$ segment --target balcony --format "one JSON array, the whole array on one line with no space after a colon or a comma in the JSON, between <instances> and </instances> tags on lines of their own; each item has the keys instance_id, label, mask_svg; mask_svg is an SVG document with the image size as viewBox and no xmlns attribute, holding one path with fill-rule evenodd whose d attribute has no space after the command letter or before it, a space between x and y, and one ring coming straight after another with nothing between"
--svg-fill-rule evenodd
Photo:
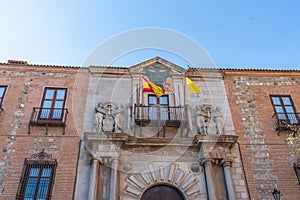
<instances>
[{"instance_id":1,"label":"balcony","mask_svg":"<svg viewBox=\"0 0 300 200\"><path fill-rule=\"evenodd\" d=\"M157 133L157 137L159 137L159 133L162 131L163 133L163 137L165 137L165 129L166 127L175 128L180 128L182 123L184 120L184 108L181 106L173 106L151 105L135 105L134 110L134 116L135 124L139 126L141 128L138 130L142 130L142 127L157 127L157 130L162 130Z\"/></svg>"},{"instance_id":2,"label":"balcony","mask_svg":"<svg viewBox=\"0 0 300 200\"><path fill-rule=\"evenodd\" d=\"M2 106L2 103L0 101L0 113L5 110L3 108Z\"/></svg>"},{"instance_id":3,"label":"balcony","mask_svg":"<svg viewBox=\"0 0 300 200\"><path fill-rule=\"evenodd\" d=\"M293 125L292 126L300 127L300 120L299 122L300 117L300 113L287 113L289 114L283 113L274 113L272 117L274 121L275 129L278 131L286 130L290 130L292 128L289 126Z\"/></svg>"},{"instance_id":4,"label":"balcony","mask_svg":"<svg viewBox=\"0 0 300 200\"><path fill-rule=\"evenodd\" d=\"M34 107L33 109L29 123L28 130L28 134L30 134L30 127L33 126L45 126L46 128L46 135L48 132L48 126L57 127L63 127L63 136L65 133L66 122L68 111L66 108L46 108Z\"/></svg>"},{"instance_id":5,"label":"balcony","mask_svg":"<svg viewBox=\"0 0 300 200\"><path fill-rule=\"evenodd\" d=\"M183 115L184 111L183 107L179 106L169 106L153 105L149 106L143 105L135 105L134 111L135 119L135 123L140 126L154 126L158 124L165 124L165 126L172 127L177 127L177 129L180 125L180 123L183 119Z\"/></svg>"}]
</instances>

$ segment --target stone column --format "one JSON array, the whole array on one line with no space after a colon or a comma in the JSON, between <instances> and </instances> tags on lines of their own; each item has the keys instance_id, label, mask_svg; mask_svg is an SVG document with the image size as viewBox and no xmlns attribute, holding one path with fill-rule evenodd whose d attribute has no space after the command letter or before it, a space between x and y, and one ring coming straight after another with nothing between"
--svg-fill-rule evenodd
<instances>
[{"instance_id":1,"label":"stone column","mask_svg":"<svg viewBox=\"0 0 300 200\"><path fill-rule=\"evenodd\" d=\"M204 164L205 169L205 173L207 185L208 197L209 200L215 200L217 196L216 193L216 188L214 186L212 179L213 175L212 168L213 159L206 159L201 163Z\"/></svg>"},{"instance_id":2,"label":"stone column","mask_svg":"<svg viewBox=\"0 0 300 200\"><path fill-rule=\"evenodd\" d=\"M118 159L113 159L112 161L111 172L111 176L110 189L109 200L117 200L118 198L117 189L118 185L117 184L117 176L119 161Z\"/></svg>"},{"instance_id":3,"label":"stone column","mask_svg":"<svg viewBox=\"0 0 300 200\"><path fill-rule=\"evenodd\" d=\"M232 178L230 170L232 165L232 161L230 160L224 160L222 164L223 164L224 173L226 185L227 192L228 194L228 198L231 200L236 200Z\"/></svg>"},{"instance_id":4,"label":"stone column","mask_svg":"<svg viewBox=\"0 0 300 200\"><path fill-rule=\"evenodd\" d=\"M97 194L98 184L99 172L99 164L100 166L99 160L98 160L94 158L91 161L91 169L90 174L89 189L89 193L88 200L97 200Z\"/></svg>"}]
</instances>

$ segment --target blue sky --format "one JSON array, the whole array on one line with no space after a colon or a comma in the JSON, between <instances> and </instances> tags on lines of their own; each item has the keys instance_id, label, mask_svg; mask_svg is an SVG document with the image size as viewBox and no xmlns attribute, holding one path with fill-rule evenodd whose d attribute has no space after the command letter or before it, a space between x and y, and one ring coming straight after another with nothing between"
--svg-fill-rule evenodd
<instances>
[{"instance_id":1,"label":"blue sky","mask_svg":"<svg viewBox=\"0 0 300 200\"><path fill-rule=\"evenodd\" d=\"M300 1L294 0L281 1L277 0L255 0L249 1L225 0L199 0L180 2L170 0L161 0L143 1L139 0L81 1L68 0L60 1L56 0L48 1L28 0L10 1L0 0L0 62L5 62L9 59L27 60L31 64L82 65L91 52L100 44L115 35L133 29L147 27L156 27L170 29L181 33L191 38L204 48L211 57L218 67L284 69L300 69ZM129 66L154 56L160 56L184 67L188 66L189 62L172 53L154 49L136 51L123 56L111 64L119 66Z\"/></svg>"}]
</instances>

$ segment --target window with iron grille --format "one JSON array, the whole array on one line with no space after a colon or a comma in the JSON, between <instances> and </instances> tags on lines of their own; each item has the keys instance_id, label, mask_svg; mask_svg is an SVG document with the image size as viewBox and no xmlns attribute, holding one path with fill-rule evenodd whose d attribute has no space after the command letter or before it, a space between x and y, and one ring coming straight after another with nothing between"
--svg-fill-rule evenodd
<instances>
[{"instance_id":1,"label":"window with iron grille","mask_svg":"<svg viewBox=\"0 0 300 200\"><path fill-rule=\"evenodd\" d=\"M3 101L7 87L7 86L4 85L0 85L0 109L1 109L3 102Z\"/></svg>"},{"instance_id":2,"label":"window with iron grille","mask_svg":"<svg viewBox=\"0 0 300 200\"><path fill-rule=\"evenodd\" d=\"M16 199L21 200L51 200L51 192L53 187L55 172L57 164L56 159L52 159L51 154L46 154L43 150L41 153L35 154L29 159L25 159L24 166Z\"/></svg>"},{"instance_id":3,"label":"window with iron grille","mask_svg":"<svg viewBox=\"0 0 300 200\"><path fill-rule=\"evenodd\" d=\"M45 87L43 98L41 104L41 109L39 115L39 120L44 120L46 121L51 120L55 120L59 121L62 120L63 116L65 102L67 89L65 88L57 88Z\"/></svg>"},{"instance_id":4,"label":"window with iron grille","mask_svg":"<svg viewBox=\"0 0 300 200\"><path fill-rule=\"evenodd\" d=\"M299 124L299 121L296 110L293 103L292 99L290 95L270 95L270 96L273 106L277 119L280 123L285 122L283 123L292 124Z\"/></svg>"}]
</instances>

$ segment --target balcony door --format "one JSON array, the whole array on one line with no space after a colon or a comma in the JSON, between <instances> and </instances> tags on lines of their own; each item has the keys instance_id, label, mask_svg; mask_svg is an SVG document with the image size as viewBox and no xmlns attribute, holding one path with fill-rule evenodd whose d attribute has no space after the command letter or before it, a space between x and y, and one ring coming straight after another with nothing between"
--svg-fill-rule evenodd
<instances>
[{"instance_id":1,"label":"balcony door","mask_svg":"<svg viewBox=\"0 0 300 200\"><path fill-rule=\"evenodd\" d=\"M154 95L150 95L148 96L149 112L149 119L154 120L169 120L170 115L169 114L169 102L168 95L164 95L158 98Z\"/></svg>"},{"instance_id":2,"label":"balcony door","mask_svg":"<svg viewBox=\"0 0 300 200\"><path fill-rule=\"evenodd\" d=\"M44 91L43 98L41 103L41 107L39 115L39 120L44 120L49 121L53 120L57 121L61 121L63 117L63 112L65 104L66 95L67 89L65 88L54 88L46 87Z\"/></svg>"},{"instance_id":3,"label":"balcony door","mask_svg":"<svg viewBox=\"0 0 300 200\"><path fill-rule=\"evenodd\" d=\"M271 98L275 113L280 124L283 120L284 121L289 124L299 124L299 120L293 103L291 96L287 95L270 95Z\"/></svg>"}]
</instances>

